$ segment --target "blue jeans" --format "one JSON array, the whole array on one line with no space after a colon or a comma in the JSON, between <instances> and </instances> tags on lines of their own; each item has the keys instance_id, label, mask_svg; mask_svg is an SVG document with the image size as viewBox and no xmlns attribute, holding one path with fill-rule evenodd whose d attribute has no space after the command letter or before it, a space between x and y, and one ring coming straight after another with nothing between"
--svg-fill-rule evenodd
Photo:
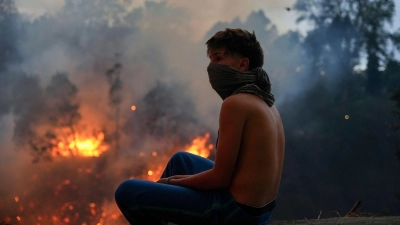
<instances>
[{"instance_id":1,"label":"blue jeans","mask_svg":"<svg viewBox=\"0 0 400 225\"><path fill-rule=\"evenodd\" d=\"M115 199L118 206L125 217L133 225L145 224L148 225L164 225L170 222L181 225L197 225L237 224L256 225L266 224L271 219L272 210L260 216L252 216L244 212L227 189L207 191L201 191L183 187L153 182L144 180L130 179L120 184L115 193ZM161 177L164 178L174 175L180 175L195 174L213 168L214 162L199 156L185 152L178 152L173 155L167 165Z\"/></svg>"}]
</instances>

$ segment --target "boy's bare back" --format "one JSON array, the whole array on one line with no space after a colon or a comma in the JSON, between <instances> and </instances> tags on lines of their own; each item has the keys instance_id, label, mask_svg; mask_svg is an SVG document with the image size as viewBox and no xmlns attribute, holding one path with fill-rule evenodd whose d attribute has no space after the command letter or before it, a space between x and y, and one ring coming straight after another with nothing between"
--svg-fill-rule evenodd
<instances>
[{"instance_id":1,"label":"boy's bare back","mask_svg":"<svg viewBox=\"0 0 400 225\"><path fill-rule=\"evenodd\" d=\"M258 207L262 206L276 198L278 192L284 156L284 134L282 122L278 111L275 106L270 107L260 98L251 94L240 93L229 97L224 102L223 108L227 104L232 104L242 105L241 110L244 112L240 114L244 117L245 121L242 134L239 153L237 159L233 178L229 188L231 193L238 202Z\"/></svg>"}]
</instances>

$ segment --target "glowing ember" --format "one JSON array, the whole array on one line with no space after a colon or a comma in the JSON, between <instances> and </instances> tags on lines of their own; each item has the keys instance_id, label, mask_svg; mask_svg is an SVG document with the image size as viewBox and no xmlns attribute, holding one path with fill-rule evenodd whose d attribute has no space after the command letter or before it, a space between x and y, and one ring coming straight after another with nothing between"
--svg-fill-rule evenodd
<instances>
[{"instance_id":1,"label":"glowing ember","mask_svg":"<svg viewBox=\"0 0 400 225\"><path fill-rule=\"evenodd\" d=\"M186 152L187 152L201 156L205 158L209 157L210 153L210 152L214 147L214 145L212 144L207 144L210 135L211 134L207 133L203 136L200 136L194 139L191 146L187 148Z\"/></svg>"},{"instance_id":2,"label":"glowing ember","mask_svg":"<svg viewBox=\"0 0 400 225\"><path fill-rule=\"evenodd\" d=\"M156 181L161 177L162 171L163 173L164 167L160 165L158 166L154 166L154 168L151 168L153 169L147 171L147 180L154 181ZM165 166L166 162L164 163L161 164Z\"/></svg>"},{"instance_id":3,"label":"glowing ember","mask_svg":"<svg viewBox=\"0 0 400 225\"><path fill-rule=\"evenodd\" d=\"M68 144L61 142L58 143L57 146L52 149L52 155L55 156L58 154L62 156L68 156L72 155L76 156L93 157L98 157L109 148L103 143L104 139L104 133L100 132L94 137L87 137L76 135L76 138L68 138L72 140Z\"/></svg>"}]
</instances>

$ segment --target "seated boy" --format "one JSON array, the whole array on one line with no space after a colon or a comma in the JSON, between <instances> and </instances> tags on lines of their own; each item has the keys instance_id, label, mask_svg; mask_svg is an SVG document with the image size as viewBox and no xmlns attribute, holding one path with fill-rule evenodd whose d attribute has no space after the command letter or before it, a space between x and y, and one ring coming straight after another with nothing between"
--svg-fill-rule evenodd
<instances>
[{"instance_id":1,"label":"seated boy","mask_svg":"<svg viewBox=\"0 0 400 225\"><path fill-rule=\"evenodd\" d=\"M176 153L169 161L161 178L158 182L132 179L123 182L118 188L115 195L116 202L127 220L132 224L165 224L169 222L180 224L200 224L204 225L221 224L238 224L257 225L266 224L270 219L279 187L284 156L284 130L278 110L274 105L274 97L271 92L271 85L267 73L262 69L263 61L263 51L254 34L242 29L228 29L217 33L206 42L208 55L210 63L207 69L211 86L220 96L223 100L219 118L219 133L216 148L216 155L215 162L189 153L183 152Z\"/></svg>"}]
</instances>

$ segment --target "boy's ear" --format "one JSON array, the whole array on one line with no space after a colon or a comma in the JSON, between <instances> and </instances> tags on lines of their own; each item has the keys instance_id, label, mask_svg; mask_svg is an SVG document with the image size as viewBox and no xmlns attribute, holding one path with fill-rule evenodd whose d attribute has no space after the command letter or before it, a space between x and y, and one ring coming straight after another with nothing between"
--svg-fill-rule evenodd
<instances>
[{"instance_id":1,"label":"boy's ear","mask_svg":"<svg viewBox=\"0 0 400 225\"><path fill-rule=\"evenodd\" d=\"M240 61L239 70L243 72L244 71L248 70L249 66L249 59L247 58L242 58Z\"/></svg>"}]
</instances>

